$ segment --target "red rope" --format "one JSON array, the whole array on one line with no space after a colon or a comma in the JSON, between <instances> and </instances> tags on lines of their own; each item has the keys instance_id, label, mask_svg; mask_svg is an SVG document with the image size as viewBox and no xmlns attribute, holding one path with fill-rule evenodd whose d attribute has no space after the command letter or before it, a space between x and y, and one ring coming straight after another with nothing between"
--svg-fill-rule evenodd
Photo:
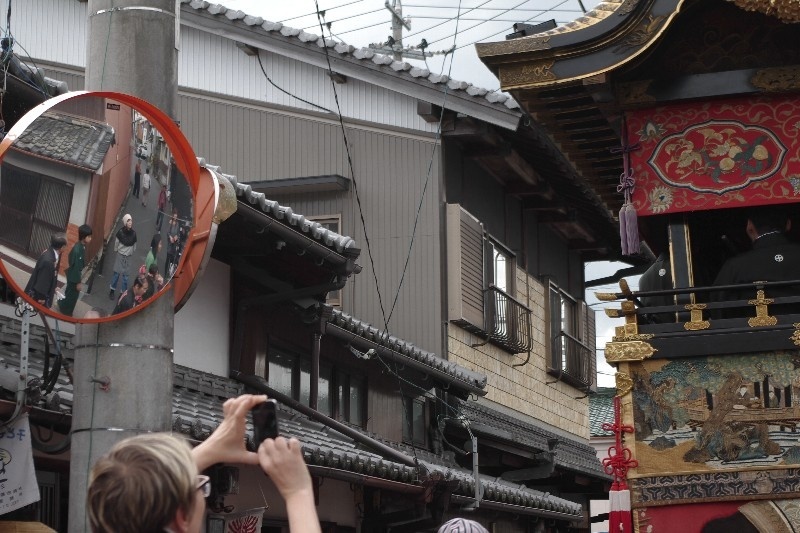
<instances>
[{"instance_id":1,"label":"red rope","mask_svg":"<svg viewBox=\"0 0 800 533\"><path fill-rule=\"evenodd\" d=\"M614 480L612 486L612 490L626 490L627 486L626 481L628 470L638 466L638 461L632 458L632 451L623 445L623 437L625 433L634 433L633 426L623 424L621 414L621 404L619 396L615 396L613 400L615 418L613 423L604 423L601 428L606 431L612 431L615 435L615 444L608 448L608 457L602 460L603 467L606 473L613 476Z\"/></svg>"}]
</instances>

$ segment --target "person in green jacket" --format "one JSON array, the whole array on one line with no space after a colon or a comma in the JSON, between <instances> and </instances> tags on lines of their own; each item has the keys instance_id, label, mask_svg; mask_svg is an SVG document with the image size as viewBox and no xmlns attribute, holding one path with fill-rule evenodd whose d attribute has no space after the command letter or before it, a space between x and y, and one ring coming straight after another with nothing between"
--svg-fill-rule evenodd
<instances>
[{"instance_id":1,"label":"person in green jacket","mask_svg":"<svg viewBox=\"0 0 800 533\"><path fill-rule=\"evenodd\" d=\"M158 259L158 254L162 246L161 237L161 233L155 233L151 240L150 247L145 260L145 267L144 272L140 272L140 274L147 274L149 271L152 264L156 264Z\"/></svg>"},{"instance_id":2,"label":"person in green jacket","mask_svg":"<svg viewBox=\"0 0 800 533\"><path fill-rule=\"evenodd\" d=\"M84 224L79 227L78 232L78 241L73 247L68 256L69 265L66 271L66 277L67 283L65 291L65 298L58 302L58 306L61 313L71 316L73 314L82 286L82 275L85 264L86 245L90 243L92 239L92 228L88 225Z\"/></svg>"}]
</instances>

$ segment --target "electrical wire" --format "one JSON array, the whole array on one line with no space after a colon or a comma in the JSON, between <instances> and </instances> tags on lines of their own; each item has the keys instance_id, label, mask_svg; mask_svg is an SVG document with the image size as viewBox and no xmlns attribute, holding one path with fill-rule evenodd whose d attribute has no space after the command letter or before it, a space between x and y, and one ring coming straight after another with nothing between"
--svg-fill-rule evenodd
<instances>
[{"instance_id":1,"label":"electrical wire","mask_svg":"<svg viewBox=\"0 0 800 533\"><path fill-rule=\"evenodd\" d=\"M434 28L441 26L445 24L451 20L455 20L457 18L455 17L448 20L434 25L419 31L408 34L403 37L404 40L410 37L415 36L428 31ZM495 0L486 0L475 7L468 9L462 13L459 12L458 18L463 15L467 14Z\"/></svg>"},{"instance_id":2,"label":"electrical wire","mask_svg":"<svg viewBox=\"0 0 800 533\"><path fill-rule=\"evenodd\" d=\"M328 70L331 75L331 84L334 95L339 122L342 133L348 163L349 167L361 223L364 232L367 249L381 311L386 326L386 314L376 270L364 215L353 163L348 140L335 83L332 76L333 72L330 56L327 45L325 43L325 35L322 16L318 8L318 1L314 0L317 8L317 15L323 42L323 47L325 54Z\"/></svg>"},{"instance_id":3,"label":"electrical wire","mask_svg":"<svg viewBox=\"0 0 800 533\"><path fill-rule=\"evenodd\" d=\"M531 1L532 0L523 0L523 1L504 11L502 11L496 15L463 30L462 33L468 31L481 25L493 21L497 18L508 12L513 10ZM457 30L454 34L448 35L444 37L428 42L429 45L448 39L452 37L457 37L458 33ZM461 46L457 48L464 48ZM564 0L565 2L569 0Z\"/></svg>"},{"instance_id":4,"label":"electrical wire","mask_svg":"<svg viewBox=\"0 0 800 533\"><path fill-rule=\"evenodd\" d=\"M504 33L508 31L508 29L504 29L500 31L482 38L460 46L457 48L459 49L464 47L473 45L477 43ZM538 18L538 15L529 18L521 23L527 23L533 21L533 19ZM553 8L563 5L570 0L563 0L557 4ZM542 14L546 13L551 10L546 10L542 12Z\"/></svg>"},{"instance_id":5,"label":"electrical wire","mask_svg":"<svg viewBox=\"0 0 800 533\"><path fill-rule=\"evenodd\" d=\"M336 9L350 5L356 4L365 1L363 0L357 0L350 2L329 8L328 8L322 12L330 11ZM312 12L306 14L285 19L277 22L283 23L292 20L294 20L308 16L312 16L317 14L317 12Z\"/></svg>"},{"instance_id":6,"label":"electrical wire","mask_svg":"<svg viewBox=\"0 0 800 533\"><path fill-rule=\"evenodd\" d=\"M338 33L341 35L354 32L359 31L381 25L386 24L387 24L386 21L382 21L377 23L346 31Z\"/></svg>"},{"instance_id":7,"label":"electrical wire","mask_svg":"<svg viewBox=\"0 0 800 533\"><path fill-rule=\"evenodd\" d=\"M329 25L338 22L340 22L367 15L383 11L384 9L382 8L353 15L330 21L326 21L326 24ZM307 29L316 27L316 24L312 24L303 28L303 29Z\"/></svg>"},{"instance_id":8,"label":"electrical wire","mask_svg":"<svg viewBox=\"0 0 800 533\"><path fill-rule=\"evenodd\" d=\"M445 9L454 8L455 6L449 7L451 6L422 5L414 4L404 4L403 7L413 7L431 9ZM546 11L570 13L568 12L585 13L585 11L578 9L550 9ZM479 7L474 8L475 9L494 11L503 11L507 8ZM522 12L540 12L542 9L535 9L521 8L515 10ZM419 18L419 15L414 15L414 17Z\"/></svg>"},{"instance_id":9,"label":"electrical wire","mask_svg":"<svg viewBox=\"0 0 800 533\"><path fill-rule=\"evenodd\" d=\"M261 50L257 49L256 56L260 67L262 72L266 79L272 86L290 97L307 104L311 106L331 114L335 114L332 110L309 101L302 98L291 93L279 86L269 77L263 64L260 56Z\"/></svg>"}]
</instances>

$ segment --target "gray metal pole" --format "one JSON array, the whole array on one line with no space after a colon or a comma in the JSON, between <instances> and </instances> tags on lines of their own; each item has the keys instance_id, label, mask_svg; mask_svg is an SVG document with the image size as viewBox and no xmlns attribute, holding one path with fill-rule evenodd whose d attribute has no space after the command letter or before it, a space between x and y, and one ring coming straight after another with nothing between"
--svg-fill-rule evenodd
<instances>
[{"instance_id":1,"label":"gray metal pole","mask_svg":"<svg viewBox=\"0 0 800 533\"><path fill-rule=\"evenodd\" d=\"M107 324L78 326L76 331L75 372L69 503L69 533L89 532L85 501L89 470L94 461L118 441L138 433L170 430L171 424L174 310L172 289L145 309L129 318ZM89 22L86 85L87 90L111 90L133 95L149 101L174 118L177 89L177 38L179 10L176 0L89 0L88 9Z\"/></svg>"}]
</instances>

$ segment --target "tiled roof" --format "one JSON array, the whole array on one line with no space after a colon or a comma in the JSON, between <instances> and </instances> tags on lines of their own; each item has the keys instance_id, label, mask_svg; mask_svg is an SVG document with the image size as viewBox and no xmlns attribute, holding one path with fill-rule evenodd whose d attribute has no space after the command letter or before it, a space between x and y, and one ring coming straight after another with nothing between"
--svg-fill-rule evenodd
<instances>
[{"instance_id":1,"label":"tiled roof","mask_svg":"<svg viewBox=\"0 0 800 533\"><path fill-rule=\"evenodd\" d=\"M614 418L613 399L616 394L616 388L598 388L597 393L590 396L589 410L590 434L593 437L613 436L613 433L602 429L603 423L614 423Z\"/></svg>"},{"instance_id":2,"label":"tiled roof","mask_svg":"<svg viewBox=\"0 0 800 533\"><path fill-rule=\"evenodd\" d=\"M475 372L444 359L433 353L425 351L411 343L403 340L337 309L333 309L333 316L329 322L358 336L419 362L431 368L445 373L458 380L480 389L485 388L488 377L484 374Z\"/></svg>"},{"instance_id":3,"label":"tiled roof","mask_svg":"<svg viewBox=\"0 0 800 533\"><path fill-rule=\"evenodd\" d=\"M254 191L249 183L239 183L237 176L223 174L234 186L238 200L256 208L270 217L345 256L355 258L360 254L360 250L357 246L355 240L350 237L341 235L326 228L318 222L306 219L303 215L294 213L291 207L281 205L277 202L269 199L262 193ZM204 159L199 158L201 166L209 168L221 173L219 167L207 164Z\"/></svg>"},{"instance_id":4,"label":"tiled roof","mask_svg":"<svg viewBox=\"0 0 800 533\"><path fill-rule=\"evenodd\" d=\"M302 441L305 460L309 465L332 468L418 486L420 472L415 468L385 459L348 437L285 406L279 406L281 435L296 437ZM172 430L198 441L205 440L223 419L222 404L224 399L241 394L244 389L240 383L175 364L173 374ZM528 511L568 520L582 517L582 505L516 484L481 476L485 499L504 504L526 507ZM412 452L402 444L381 440L399 450L416 455L429 474L435 474L446 480L459 480L454 494L470 497L474 494L474 478L470 471L420 448ZM35 405L69 415L72 411L72 387L62 370L57 384L46 405L43 400ZM13 344L16 332L11 330L14 321L8 318L0 318L0 330L8 335L8 342L0 343L0 362L12 368L19 368L18 345ZM31 332L31 349L29 357L29 368L31 376L41 376L43 369L43 330L34 326ZM69 338L64 335L63 347L71 353ZM252 449L252 426L247 427L249 444Z\"/></svg>"},{"instance_id":5,"label":"tiled roof","mask_svg":"<svg viewBox=\"0 0 800 533\"><path fill-rule=\"evenodd\" d=\"M65 163L96 172L102 164L106 154L114 141L115 137L113 128L107 124L79 117L48 111L36 120L18 137L13 146L19 150Z\"/></svg>"},{"instance_id":6,"label":"tiled roof","mask_svg":"<svg viewBox=\"0 0 800 533\"><path fill-rule=\"evenodd\" d=\"M284 406L279 406L281 435L298 438L304 445L303 451L307 464L339 469L408 484L418 484L419 472L415 468L384 459L380 455L364 449L362 445L328 427ZM198 440L204 440L222 420L222 399L243 391L235 381L206 374L175 365L175 391L173 395L173 429ZM583 507L579 504L516 484L481 476L485 498L496 502L527 507L551 513L560 513L567 519L581 517ZM415 455L430 474L436 474L447 480L459 480L454 493L469 496L475 495L474 477L471 472L424 450L410 450L406 446L381 439L376 439L399 450ZM195 389L196 383L205 382L206 394ZM248 424L248 440L253 429ZM207 394L216 392L215 397Z\"/></svg>"},{"instance_id":7,"label":"tiled roof","mask_svg":"<svg viewBox=\"0 0 800 533\"><path fill-rule=\"evenodd\" d=\"M482 429L478 424L482 424L490 429L486 432L497 433L492 429L499 429L508 433L509 438L518 444L540 451L549 451L549 441L555 440L559 443L555 448L554 462L557 467L605 479L611 479L603 470L595 451L590 445L552 432L533 424L500 412L487 406L476 402L460 401L461 411L471 422L473 430L480 433Z\"/></svg>"},{"instance_id":8,"label":"tiled roof","mask_svg":"<svg viewBox=\"0 0 800 533\"><path fill-rule=\"evenodd\" d=\"M359 48L328 38L323 39L318 35L284 25L279 22L272 22L256 16L249 15L239 10L229 9L224 6L202 0L181 0L182 3L199 12L204 12L245 26L252 30L262 31L266 34L278 34L286 38L292 38L303 43L311 43L321 48L326 47L333 56L351 58L364 62L369 62L387 71L439 87L447 86L447 90L455 94L460 93L468 97L482 100L484 104L498 105L511 110L519 109L517 102L507 94L475 86L467 82L451 79L447 75L432 73L429 69L414 66L408 62L395 60L389 56L377 53L367 48Z\"/></svg>"}]
</instances>

